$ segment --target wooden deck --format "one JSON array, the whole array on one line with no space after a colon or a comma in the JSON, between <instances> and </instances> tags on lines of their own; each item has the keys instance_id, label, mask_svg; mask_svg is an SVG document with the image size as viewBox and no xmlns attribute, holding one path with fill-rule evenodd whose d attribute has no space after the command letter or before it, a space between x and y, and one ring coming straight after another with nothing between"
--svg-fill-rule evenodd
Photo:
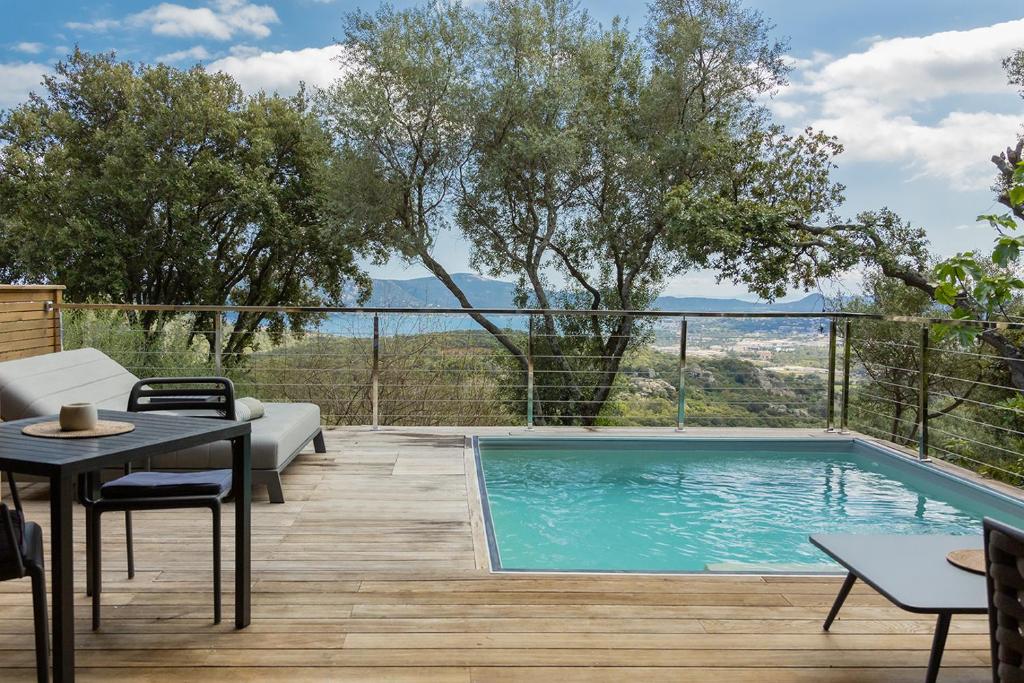
<instances>
[{"instance_id":1,"label":"wooden deck","mask_svg":"<svg viewBox=\"0 0 1024 683\"><path fill-rule=\"evenodd\" d=\"M212 626L208 516L199 511L136 514L137 578L126 580L122 525L117 515L104 516L104 628L91 633L84 584L82 511L77 509L78 671L82 681L531 681L575 681L922 682L934 622L894 609L864 586L856 588L830 634L819 627L840 583L832 578L492 575L486 569L472 468L462 434L456 430L348 430L329 432L327 454L302 454L285 476L286 505L270 505L261 491L254 506L252 627L236 633L229 623ZM33 680L32 628L28 582L0 582L0 681ZM982 617L955 617L939 681L989 681L987 623ZM47 526L46 487L31 484L26 490L28 516ZM231 614L230 552L225 552L225 615ZM230 549L231 523L224 527Z\"/></svg>"}]
</instances>

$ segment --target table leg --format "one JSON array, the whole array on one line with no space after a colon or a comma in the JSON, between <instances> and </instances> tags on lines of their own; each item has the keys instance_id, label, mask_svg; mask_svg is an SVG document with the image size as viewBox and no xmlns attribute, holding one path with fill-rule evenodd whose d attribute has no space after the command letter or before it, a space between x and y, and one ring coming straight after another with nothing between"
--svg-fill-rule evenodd
<instances>
[{"instance_id":1,"label":"table leg","mask_svg":"<svg viewBox=\"0 0 1024 683\"><path fill-rule=\"evenodd\" d=\"M937 679L939 670L950 625L952 615L947 612L939 613L936 624L926 677L926 683L935 683Z\"/></svg>"},{"instance_id":2,"label":"table leg","mask_svg":"<svg viewBox=\"0 0 1024 683\"><path fill-rule=\"evenodd\" d=\"M73 479L57 475L50 478L51 550L51 563L53 668L53 676L56 683L74 681L75 671L73 561L73 524L72 507L74 492Z\"/></svg>"},{"instance_id":3,"label":"table leg","mask_svg":"<svg viewBox=\"0 0 1024 683\"><path fill-rule=\"evenodd\" d=\"M238 629L247 627L251 621L251 491L252 487L251 474L251 436L247 434L232 440L232 472L233 476L232 483L235 511L235 622Z\"/></svg>"},{"instance_id":4,"label":"table leg","mask_svg":"<svg viewBox=\"0 0 1024 683\"><path fill-rule=\"evenodd\" d=\"M823 630L828 631L837 616L839 611L849 594L856 580L856 575L850 572L847 576L842 585L834 603L823 625Z\"/></svg>"}]
</instances>

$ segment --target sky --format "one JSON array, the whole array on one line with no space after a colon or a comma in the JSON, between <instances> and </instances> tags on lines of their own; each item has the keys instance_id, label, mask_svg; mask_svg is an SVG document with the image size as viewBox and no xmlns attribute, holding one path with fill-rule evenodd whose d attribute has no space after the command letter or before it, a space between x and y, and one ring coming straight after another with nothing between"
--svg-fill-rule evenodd
<instances>
[{"instance_id":1,"label":"sky","mask_svg":"<svg viewBox=\"0 0 1024 683\"><path fill-rule=\"evenodd\" d=\"M885 207L926 228L933 250L941 256L990 246L993 232L975 221L976 215L993 210L991 157L1024 133L1024 100L1007 83L999 61L1024 43L1024 8L1019 0L746 0L775 25L774 36L788 41L787 55L793 68L789 85L767 102L778 121L795 130L811 125L839 137L845 147L835 178L848 187L844 215ZM149 62L160 61L184 67L197 63L233 74L245 89L292 92L300 81L324 87L339 75L333 59L345 12L378 7L377 0L177 0L170 2L109 1L93 2L3 0L5 20L0 26L0 108L14 106L39 85L40 77L77 44L85 50L115 50L121 58ZM693 272L668 283L665 294L750 297L742 286L716 282L713 272ZM581 4L601 23L623 14L634 28L643 24L646 2L585 0ZM436 251L450 271L468 271L468 249L453 235L441 235ZM366 265L374 277L409 278L427 274L423 268L394 261L384 266ZM856 289L856 272L837 285L842 289Z\"/></svg>"}]
</instances>

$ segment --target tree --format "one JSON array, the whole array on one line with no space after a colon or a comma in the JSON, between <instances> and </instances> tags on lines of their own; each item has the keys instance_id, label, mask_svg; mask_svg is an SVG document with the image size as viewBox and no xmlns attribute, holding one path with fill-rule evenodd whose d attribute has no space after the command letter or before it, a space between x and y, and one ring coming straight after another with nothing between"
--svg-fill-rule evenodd
<instances>
[{"instance_id":1,"label":"tree","mask_svg":"<svg viewBox=\"0 0 1024 683\"><path fill-rule=\"evenodd\" d=\"M863 376L855 384L851 403L859 428L899 443L910 444L916 440L919 420L920 327L915 325L885 320L857 320L854 325L851 343L852 353ZM1005 382L1005 374L991 357L976 353L965 353L953 338L938 338L933 336L930 342L929 369L929 420L935 421L953 414L963 407L974 408L973 401L984 400L994 402L1003 400L1005 392L995 388ZM934 317L942 315L941 307L927 294L886 276L875 267L865 274L863 295L844 302L844 310L857 313L905 316ZM948 441L935 435L932 443ZM945 428L959 430L963 425Z\"/></svg>"},{"instance_id":2,"label":"tree","mask_svg":"<svg viewBox=\"0 0 1024 683\"><path fill-rule=\"evenodd\" d=\"M644 31L635 35L619 21L600 28L571 0L494 0L478 11L439 1L417 9L349 15L345 40L344 73L324 102L343 160L334 192L347 199L341 219L398 246L401 255L424 264L516 361L520 374L527 369L526 352L509 333L476 311L433 251L439 231L454 229L470 244L473 267L483 273L517 280L521 304L546 308L641 311L650 306L666 279L704 260L695 231L673 219L708 187L724 187L737 179L757 185L765 203L798 208L806 218L828 213L841 198L841 189L828 179L836 143L811 131L792 137L773 124L759 100L784 82L783 45L769 40L766 20L731 0L659 0L652 4ZM634 314L559 315L547 312L536 319L537 390L534 404L537 421L594 423L607 400L625 352L645 334ZM808 267L804 280L831 268L821 262ZM666 211L668 193L678 186L674 206ZM777 290L777 273L763 275Z\"/></svg>"},{"instance_id":3,"label":"tree","mask_svg":"<svg viewBox=\"0 0 1024 683\"><path fill-rule=\"evenodd\" d=\"M44 81L44 92L0 116L0 276L6 281L61 281L75 300L151 304L314 305L338 301L346 280L368 285L353 259L357 238L324 222L324 182L333 154L330 140L309 108L307 97L244 96L236 82L225 74L119 62L113 54L88 54L77 50ZM283 330L284 316L242 312L235 320L224 358L231 359L252 343L255 332L268 321L272 330ZM151 332L162 323L161 313L140 313L137 320ZM210 319L198 318L195 329L211 330Z\"/></svg>"}]
</instances>

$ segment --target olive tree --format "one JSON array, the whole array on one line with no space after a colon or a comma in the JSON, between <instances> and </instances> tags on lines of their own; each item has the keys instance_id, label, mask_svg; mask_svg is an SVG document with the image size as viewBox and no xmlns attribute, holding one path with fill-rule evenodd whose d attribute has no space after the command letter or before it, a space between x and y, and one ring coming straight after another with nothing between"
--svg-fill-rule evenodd
<instances>
[{"instance_id":1,"label":"olive tree","mask_svg":"<svg viewBox=\"0 0 1024 683\"><path fill-rule=\"evenodd\" d=\"M635 312L648 309L667 279L705 262L707 214L688 226L678 216L700 206L707 189L738 181L756 185L763 203L797 209L805 220L829 213L841 198L841 188L828 179L838 144L812 130L790 136L772 122L761 102L785 81L783 45L770 39L770 24L733 0L656 0L641 31L632 31L619 20L600 27L572 0L495 0L477 8L439 1L417 8L348 15L341 76L325 98L324 108L343 160L334 187L340 219L396 247L405 258L422 264L443 282L469 314L506 349L523 373L527 366L526 351L514 336L477 311L437 255L434 242L440 231L453 230L470 246L472 263L479 272L516 280L522 305L615 312L578 316L541 313L536 322L539 378L535 406L537 420L594 422L607 400L625 352L644 335ZM808 264L804 279L832 271L829 263ZM762 277L778 290L779 275L772 270Z\"/></svg>"}]
</instances>

